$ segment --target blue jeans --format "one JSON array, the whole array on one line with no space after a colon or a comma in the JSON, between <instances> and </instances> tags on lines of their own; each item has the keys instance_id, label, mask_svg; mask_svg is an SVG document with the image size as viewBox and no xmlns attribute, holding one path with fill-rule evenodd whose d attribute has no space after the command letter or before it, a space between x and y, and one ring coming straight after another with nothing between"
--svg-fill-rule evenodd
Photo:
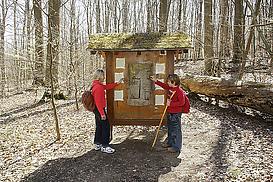
<instances>
[{"instance_id":1,"label":"blue jeans","mask_svg":"<svg viewBox=\"0 0 273 182\"><path fill-rule=\"evenodd\" d=\"M101 120L101 117L99 112L96 106L94 110L96 125L96 127L94 141L95 144L103 144L101 145L105 147L109 146L110 140L110 126L107 115L106 113L106 120ZM104 108L105 114L106 112Z\"/></svg>"},{"instance_id":2,"label":"blue jeans","mask_svg":"<svg viewBox=\"0 0 273 182\"><path fill-rule=\"evenodd\" d=\"M175 150L180 151L182 147L182 139L181 122L181 117L182 113L168 113L167 115L167 119L168 135L168 139L167 144L175 149Z\"/></svg>"}]
</instances>

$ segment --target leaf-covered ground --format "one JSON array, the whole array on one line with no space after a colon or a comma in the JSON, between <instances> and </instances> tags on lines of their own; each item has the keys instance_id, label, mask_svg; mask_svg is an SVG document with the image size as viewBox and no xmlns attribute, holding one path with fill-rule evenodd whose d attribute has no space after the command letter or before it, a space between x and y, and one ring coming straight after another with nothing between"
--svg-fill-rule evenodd
<instances>
[{"instance_id":1,"label":"leaf-covered ground","mask_svg":"<svg viewBox=\"0 0 273 182\"><path fill-rule=\"evenodd\" d=\"M192 98L191 114L183 115L183 151L178 155L169 153L159 146L166 139L166 128L161 128L160 136L155 149L151 151L151 147L156 127L126 126L114 127L112 144L117 151L112 156L95 151L92 142L94 134L94 114L85 111L81 106L80 111L76 111L74 101L57 101L59 119L61 131L61 140L55 143L55 125L52 115L50 102L40 105L35 105L35 96L31 91L20 94L1 100L0 119L0 181L87 181L192 181L273 181L273 123L272 118L266 121L260 118L246 115L229 108L220 108Z\"/></svg>"}]
</instances>

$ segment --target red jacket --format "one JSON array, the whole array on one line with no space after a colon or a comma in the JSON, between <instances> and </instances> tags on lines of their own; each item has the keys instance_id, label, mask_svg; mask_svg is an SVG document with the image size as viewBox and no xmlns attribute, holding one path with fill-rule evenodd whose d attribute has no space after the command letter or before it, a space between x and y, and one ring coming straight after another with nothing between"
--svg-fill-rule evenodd
<instances>
[{"instance_id":1,"label":"red jacket","mask_svg":"<svg viewBox=\"0 0 273 182\"><path fill-rule=\"evenodd\" d=\"M94 80L92 83L92 94L94 98L95 102L95 104L101 116L105 116L107 114L104 111L104 109L106 106L105 90L109 90L112 89L118 85L118 83L110 83L105 85L98 80Z\"/></svg>"},{"instance_id":2,"label":"red jacket","mask_svg":"<svg viewBox=\"0 0 273 182\"><path fill-rule=\"evenodd\" d=\"M173 92L175 91L175 93L171 100L170 105L167 109L167 112L172 113L177 113L182 112L182 109L185 103L185 94L183 90L178 86L174 87L170 87L168 84L160 82L161 81L157 81L154 83L162 87L164 89ZM172 93L168 93L169 98L170 97Z\"/></svg>"}]
</instances>

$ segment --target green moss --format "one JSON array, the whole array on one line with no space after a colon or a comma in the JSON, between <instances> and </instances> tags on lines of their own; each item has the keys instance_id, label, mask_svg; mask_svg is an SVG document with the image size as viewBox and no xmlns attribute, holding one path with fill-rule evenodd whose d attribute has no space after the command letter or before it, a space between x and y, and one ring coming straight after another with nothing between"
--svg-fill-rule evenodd
<instances>
[{"instance_id":1,"label":"green moss","mask_svg":"<svg viewBox=\"0 0 273 182\"><path fill-rule=\"evenodd\" d=\"M183 33L161 33L155 32L157 33L142 33L128 34L124 33L116 34L97 34L90 36L89 44L88 48L92 50L141 50L145 49L150 50L173 49L177 49L190 47L190 40L189 36Z\"/></svg>"}]
</instances>

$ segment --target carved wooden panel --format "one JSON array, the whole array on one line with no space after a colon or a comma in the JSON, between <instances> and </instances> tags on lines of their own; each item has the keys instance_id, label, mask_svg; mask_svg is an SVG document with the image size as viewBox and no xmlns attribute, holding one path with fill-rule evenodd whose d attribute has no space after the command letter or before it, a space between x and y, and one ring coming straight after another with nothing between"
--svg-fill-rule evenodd
<instances>
[{"instance_id":1,"label":"carved wooden panel","mask_svg":"<svg viewBox=\"0 0 273 182\"><path fill-rule=\"evenodd\" d=\"M141 106L150 105L152 100L151 98L152 84L151 80L149 78L153 73L153 64L149 62L144 62L146 63L130 63L128 66L128 72L129 79L128 87L129 85L128 95L128 105L135 106Z\"/></svg>"}]
</instances>

